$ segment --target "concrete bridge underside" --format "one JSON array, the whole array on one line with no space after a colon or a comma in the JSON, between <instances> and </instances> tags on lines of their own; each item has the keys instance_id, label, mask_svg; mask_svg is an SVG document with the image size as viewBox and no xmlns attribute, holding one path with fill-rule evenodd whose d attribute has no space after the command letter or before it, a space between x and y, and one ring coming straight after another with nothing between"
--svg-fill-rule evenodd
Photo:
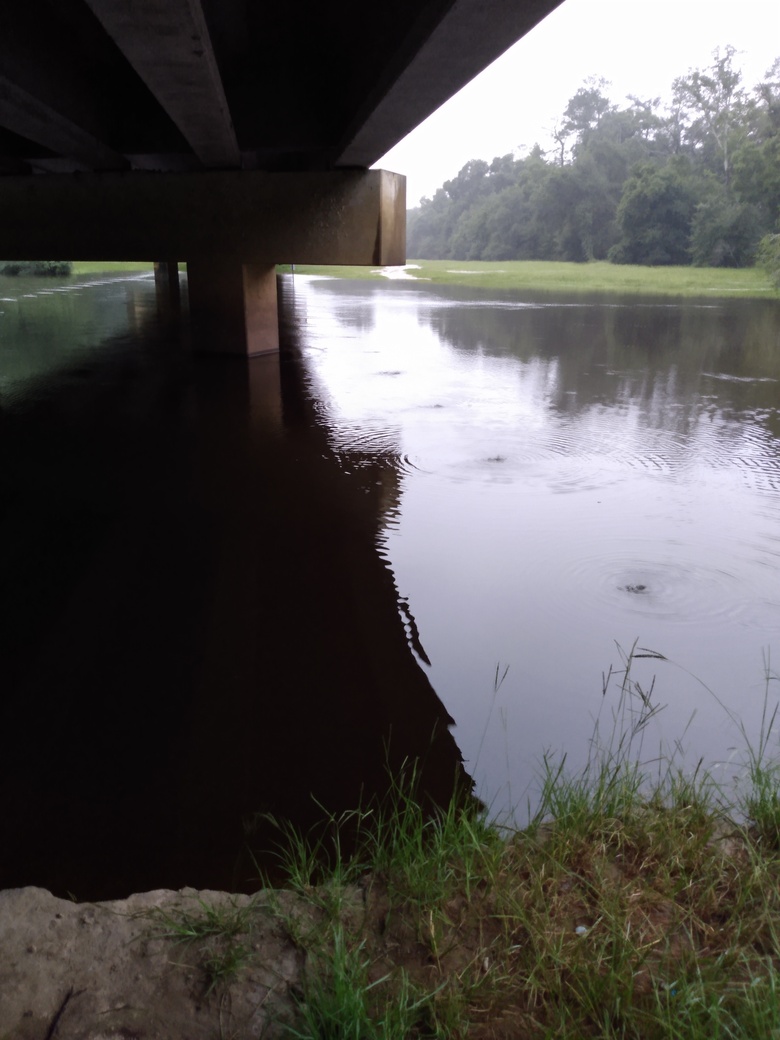
<instances>
[{"instance_id":1,"label":"concrete bridge underside","mask_svg":"<svg viewBox=\"0 0 780 1040\"><path fill-rule=\"evenodd\" d=\"M172 291L178 262L187 262L191 311L201 346L250 355L278 348L274 265L279 262L383 265L405 260L405 181L401 175L367 169L405 135L556 7L561 0L399 0L383 6L352 0L271 4L242 0L26 0L5 9L0 44L0 255L10 258L156 259L160 292Z\"/></svg>"}]
</instances>

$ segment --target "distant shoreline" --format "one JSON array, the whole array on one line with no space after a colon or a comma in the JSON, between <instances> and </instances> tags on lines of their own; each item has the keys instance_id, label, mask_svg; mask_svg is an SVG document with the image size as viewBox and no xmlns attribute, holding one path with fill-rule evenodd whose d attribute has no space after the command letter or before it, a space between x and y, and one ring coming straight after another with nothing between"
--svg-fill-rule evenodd
<instances>
[{"instance_id":1,"label":"distant shoreline","mask_svg":"<svg viewBox=\"0 0 780 1040\"><path fill-rule=\"evenodd\" d=\"M647 267L636 265L619 265L601 261L582 263L543 261L486 261L420 260L410 259L405 267L345 266L279 265L278 272L363 280L385 281L389 279L436 285L457 285L488 290L512 290L574 294L583 293L623 294L672 297L780 299L767 274L760 268ZM73 262L73 275L152 270L152 264L143 262ZM185 263L180 263L180 270L185 270Z\"/></svg>"},{"instance_id":2,"label":"distant shoreline","mask_svg":"<svg viewBox=\"0 0 780 1040\"><path fill-rule=\"evenodd\" d=\"M540 261L504 261L496 262L410 259L405 269L405 280L441 285L456 285L495 290L524 290L545 292L624 294L659 296L724 298L777 298L777 293L765 272L758 268L649 267L598 262L583 263ZM372 267L336 267L295 265L294 272L342 278L382 280L401 270ZM281 265L279 271L290 272L290 265Z\"/></svg>"}]
</instances>

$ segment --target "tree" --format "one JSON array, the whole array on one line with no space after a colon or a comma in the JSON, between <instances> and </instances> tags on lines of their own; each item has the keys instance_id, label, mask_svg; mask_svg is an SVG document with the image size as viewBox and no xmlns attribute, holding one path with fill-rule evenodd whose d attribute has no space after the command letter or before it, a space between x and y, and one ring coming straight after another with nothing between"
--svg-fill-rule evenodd
<instances>
[{"instance_id":1,"label":"tree","mask_svg":"<svg viewBox=\"0 0 780 1040\"><path fill-rule=\"evenodd\" d=\"M734 139L739 130L745 104L745 96L741 86L742 73L734 67L735 48L727 44L723 54L717 48L713 55L713 64L704 71L694 71L675 80L673 86L675 104L688 113L691 121L684 134L693 148L702 150L705 157L714 156L713 165L719 167L725 186L729 187Z\"/></svg>"},{"instance_id":2,"label":"tree","mask_svg":"<svg viewBox=\"0 0 780 1040\"><path fill-rule=\"evenodd\" d=\"M727 267L746 267L753 263L761 230L759 215L755 207L748 203L740 202L718 185L696 208L691 227L691 259L694 266Z\"/></svg>"},{"instance_id":3,"label":"tree","mask_svg":"<svg viewBox=\"0 0 780 1040\"><path fill-rule=\"evenodd\" d=\"M445 192L454 202L465 203L473 202L485 192L485 183L489 170L489 164L483 160L470 160L461 169L454 179L446 181L443 186Z\"/></svg>"},{"instance_id":4,"label":"tree","mask_svg":"<svg viewBox=\"0 0 780 1040\"><path fill-rule=\"evenodd\" d=\"M550 132L556 144L558 165L562 168L565 164L567 143L571 132L566 123L557 123Z\"/></svg>"},{"instance_id":5,"label":"tree","mask_svg":"<svg viewBox=\"0 0 780 1040\"><path fill-rule=\"evenodd\" d=\"M609 251L609 260L618 263L661 265L686 264L690 262L690 243L691 227L698 196L688 165L683 159L658 168L654 163L639 164L626 182L617 212L617 221L622 239Z\"/></svg>"},{"instance_id":6,"label":"tree","mask_svg":"<svg viewBox=\"0 0 780 1040\"><path fill-rule=\"evenodd\" d=\"M13 276L23 275L30 276L46 276L53 277L70 275L72 271L72 261L0 261L0 275Z\"/></svg>"},{"instance_id":7,"label":"tree","mask_svg":"<svg viewBox=\"0 0 780 1040\"><path fill-rule=\"evenodd\" d=\"M520 167L520 163L516 161L511 153L495 158L490 163L488 170L488 180L491 193L496 193L516 183Z\"/></svg>"},{"instance_id":8,"label":"tree","mask_svg":"<svg viewBox=\"0 0 780 1040\"><path fill-rule=\"evenodd\" d=\"M552 258L553 252L551 228L540 218L539 197L553 168L544 161L540 150L537 146L526 159L512 163L512 181L462 214L451 236L450 255L454 258L468 260L494 260ZM491 181L497 185L504 183L504 177L498 175L491 164ZM503 160L493 160L501 165ZM504 173L508 172L505 164Z\"/></svg>"},{"instance_id":9,"label":"tree","mask_svg":"<svg viewBox=\"0 0 780 1040\"><path fill-rule=\"evenodd\" d=\"M576 135L578 142L582 143L593 130L597 128L605 115L615 109L603 92L610 84L603 78L590 77L569 101L564 114L566 121L564 125L568 131Z\"/></svg>"},{"instance_id":10,"label":"tree","mask_svg":"<svg viewBox=\"0 0 780 1040\"><path fill-rule=\"evenodd\" d=\"M771 234L766 236L760 241L757 252L757 263L765 269L777 288L780 289L780 234Z\"/></svg>"},{"instance_id":11,"label":"tree","mask_svg":"<svg viewBox=\"0 0 780 1040\"><path fill-rule=\"evenodd\" d=\"M569 166L552 171L538 202L542 206L543 219L553 236L555 259L579 262L606 258L609 248L617 238L615 216L620 193L620 183L612 185L604 170L589 153Z\"/></svg>"},{"instance_id":12,"label":"tree","mask_svg":"<svg viewBox=\"0 0 780 1040\"><path fill-rule=\"evenodd\" d=\"M742 265L750 263L760 236L780 230L780 59L751 93L743 89L732 46L714 52L712 65L675 80L673 105L665 114L658 111L659 100L631 97L622 110L608 100L605 81L591 78L571 97L553 132L556 144L547 158L538 146L523 160L508 154L487 161L473 159L408 217L409 254L431 258L486 259L554 259L580 261L605 258L630 263Z\"/></svg>"},{"instance_id":13,"label":"tree","mask_svg":"<svg viewBox=\"0 0 780 1040\"><path fill-rule=\"evenodd\" d=\"M448 256L451 219L450 213L451 203L444 190L439 188L431 199L427 198L422 199L420 207L411 211L408 217L407 228L408 251L411 256L433 259L442 259Z\"/></svg>"},{"instance_id":14,"label":"tree","mask_svg":"<svg viewBox=\"0 0 780 1040\"><path fill-rule=\"evenodd\" d=\"M659 130L662 125L663 121L656 111L660 104L660 97L644 100L634 95L629 95L628 99L631 103L630 113L633 117L636 130L641 136L647 140Z\"/></svg>"},{"instance_id":15,"label":"tree","mask_svg":"<svg viewBox=\"0 0 780 1040\"><path fill-rule=\"evenodd\" d=\"M780 228L780 59L777 59L753 92L753 96L746 109L744 134L733 160L732 186L739 198L753 205L759 211L763 230L769 232Z\"/></svg>"}]
</instances>

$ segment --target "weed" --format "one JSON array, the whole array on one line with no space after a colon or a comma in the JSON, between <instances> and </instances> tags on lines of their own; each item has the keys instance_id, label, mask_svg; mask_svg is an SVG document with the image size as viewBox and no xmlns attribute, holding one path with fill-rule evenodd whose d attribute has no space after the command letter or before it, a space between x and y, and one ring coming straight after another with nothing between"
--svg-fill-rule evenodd
<instances>
[{"instance_id":1,"label":"weed","mask_svg":"<svg viewBox=\"0 0 780 1040\"><path fill-rule=\"evenodd\" d=\"M372 810L359 808L339 813L331 813L320 806L322 813L321 822L305 834L287 820L279 820L271 814L261 814L260 818L278 830L277 854L281 864L286 883L294 890L322 901L322 908L338 913L338 904L332 904L332 897L337 898L339 891L356 880L367 865L361 859L362 836L371 824Z\"/></svg>"},{"instance_id":2,"label":"weed","mask_svg":"<svg viewBox=\"0 0 780 1040\"><path fill-rule=\"evenodd\" d=\"M175 912L155 909L151 915L159 927L158 934L179 942L186 942L214 937L231 938L246 932L250 924L252 909L251 904L239 907L234 900L229 900L222 904L210 904L200 899L196 901L200 911L194 912L182 908Z\"/></svg>"},{"instance_id":3,"label":"weed","mask_svg":"<svg viewBox=\"0 0 780 1040\"><path fill-rule=\"evenodd\" d=\"M430 997L414 996L405 973L400 972L395 979L390 973L370 981L371 962L362 943L351 948L341 928L336 928L327 952L320 951L307 971L298 1005L300 1016L297 1027L288 1026L289 1036L304 1040L407 1040L420 1017L421 1010Z\"/></svg>"},{"instance_id":4,"label":"weed","mask_svg":"<svg viewBox=\"0 0 780 1040\"><path fill-rule=\"evenodd\" d=\"M199 899L197 912L182 908L173 911L156 908L150 915L154 925L153 934L158 937L170 939L177 943L190 944L198 943L199 949L198 963L205 976L207 994L232 982L246 963L250 955L250 946L239 938L249 933L254 909L252 904L239 905L233 900L212 904Z\"/></svg>"},{"instance_id":5,"label":"weed","mask_svg":"<svg viewBox=\"0 0 780 1040\"><path fill-rule=\"evenodd\" d=\"M746 816L752 823L759 839L771 850L780 851L780 763L770 757L771 742L775 732L778 713L778 704L770 709L772 684L780 681L780 677L772 672L770 659L767 652L764 659L765 691L758 740L754 747L750 742L744 728L740 723L743 741L747 749L747 761L749 786L741 801L741 806Z\"/></svg>"},{"instance_id":6,"label":"weed","mask_svg":"<svg viewBox=\"0 0 780 1040\"><path fill-rule=\"evenodd\" d=\"M215 989L229 985L246 965L251 953L251 948L247 943L228 943L224 948L209 947L205 952L200 962L201 967L205 974L207 982L206 991L207 995Z\"/></svg>"}]
</instances>

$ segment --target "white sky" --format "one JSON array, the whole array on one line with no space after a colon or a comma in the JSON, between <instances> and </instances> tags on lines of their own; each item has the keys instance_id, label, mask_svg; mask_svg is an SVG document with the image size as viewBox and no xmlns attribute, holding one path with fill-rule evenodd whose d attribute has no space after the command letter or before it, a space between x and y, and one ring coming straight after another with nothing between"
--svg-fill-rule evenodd
<instances>
[{"instance_id":1,"label":"white sky","mask_svg":"<svg viewBox=\"0 0 780 1040\"><path fill-rule=\"evenodd\" d=\"M523 155L538 141L544 149L549 143L549 131L560 118L570 98L589 76L603 77L613 84L605 91L612 102L623 108L628 93L644 98L669 97L673 79L692 69L707 67L716 48L731 44L738 49L737 63L743 72L743 86L753 88L780 53L780 0L655 0L651 5L637 0L567 0L551 15L384 156L375 166L406 174L408 207L415 206L423 195L431 196L470 159L490 159L519 149Z\"/></svg>"}]
</instances>

